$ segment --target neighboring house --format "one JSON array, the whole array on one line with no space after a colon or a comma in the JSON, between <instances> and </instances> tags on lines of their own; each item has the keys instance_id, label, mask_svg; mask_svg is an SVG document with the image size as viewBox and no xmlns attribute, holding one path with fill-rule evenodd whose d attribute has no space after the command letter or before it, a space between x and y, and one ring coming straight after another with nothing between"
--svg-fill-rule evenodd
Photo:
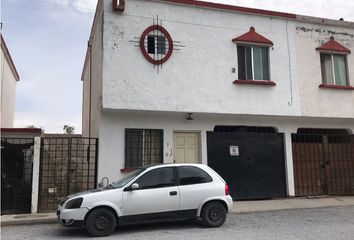
<instances>
[{"instance_id":1,"label":"neighboring house","mask_svg":"<svg viewBox=\"0 0 354 240\"><path fill-rule=\"evenodd\" d=\"M1 214L36 213L39 211L53 211L57 209L58 203L63 197L73 193L95 188L97 185L96 177L97 143L97 139L92 139L82 138L80 134L45 134L40 128L1 128L1 191L2 195L1 202Z\"/></svg>"},{"instance_id":2,"label":"neighboring house","mask_svg":"<svg viewBox=\"0 0 354 240\"><path fill-rule=\"evenodd\" d=\"M1 33L1 85L0 89L1 91L1 109L0 113L1 117L1 122L0 126L3 128L12 128L14 125L15 97L16 99L16 83L20 79L14 63Z\"/></svg>"},{"instance_id":3,"label":"neighboring house","mask_svg":"<svg viewBox=\"0 0 354 240\"><path fill-rule=\"evenodd\" d=\"M354 194L354 136L354 79L354 42L354 23L270 11L189 0L104 0L98 2L82 75L83 85L83 137L99 137L98 181L107 176L111 181L138 167L155 163L194 162L208 164L229 182L231 195L236 199L249 199L291 196L338 194Z\"/></svg>"},{"instance_id":4,"label":"neighboring house","mask_svg":"<svg viewBox=\"0 0 354 240\"><path fill-rule=\"evenodd\" d=\"M37 201L33 196L33 194L37 194L35 188L33 188L34 179L38 179L37 172L33 170L36 163L35 159L37 155L37 162L39 162L39 151L34 150L36 145L38 149L40 142L38 139L42 134L42 130L37 128L1 128L1 195L2 193L1 202L1 214L30 213L33 205L32 203Z\"/></svg>"}]
</instances>

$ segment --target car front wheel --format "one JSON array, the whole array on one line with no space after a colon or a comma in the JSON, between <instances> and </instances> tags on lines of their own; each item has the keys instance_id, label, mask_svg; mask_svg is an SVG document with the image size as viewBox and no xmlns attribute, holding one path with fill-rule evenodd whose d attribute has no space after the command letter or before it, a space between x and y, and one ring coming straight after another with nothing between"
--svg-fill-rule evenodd
<instances>
[{"instance_id":1,"label":"car front wheel","mask_svg":"<svg viewBox=\"0 0 354 240\"><path fill-rule=\"evenodd\" d=\"M221 203L217 202L211 202L202 207L201 217L203 222L205 226L210 227L218 227L222 225L225 222L226 218L226 210L224 206Z\"/></svg>"},{"instance_id":2,"label":"car front wheel","mask_svg":"<svg viewBox=\"0 0 354 240\"><path fill-rule=\"evenodd\" d=\"M116 218L114 214L110 210L103 208L99 208L90 213L86 221L86 228L88 232L91 236L95 236L97 237L110 235L114 230L116 226Z\"/></svg>"}]
</instances>

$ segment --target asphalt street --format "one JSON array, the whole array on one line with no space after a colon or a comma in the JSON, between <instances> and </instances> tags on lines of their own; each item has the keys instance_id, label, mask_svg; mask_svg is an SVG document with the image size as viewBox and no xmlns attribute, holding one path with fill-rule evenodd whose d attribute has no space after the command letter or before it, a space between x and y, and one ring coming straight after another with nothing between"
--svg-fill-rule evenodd
<instances>
[{"instance_id":1,"label":"asphalt street","mask_svg":"<svg viewBox=\"0 0 354 240\"><path fill-rule=\"evenodd\" d=\"M343 207L332 207L309 209L289 210L236 214L229 214L226 222L222 227L214 229L203 228L196 222L186 222L154 224L134 226L119 228L110 236L99 239L118 239L122 240L127 239L132 240L151 239L158 240L167 239L171 240L178 239L189 240L198 239L267 239L272 240L277 239L288 240L286 239L327 240L350 240L354 239L354 206L347 206ZM40 240L49 239L87 239L89 236L84 229L65 228L56 224L15 226L2 227L1 239L6 240L15 240L36 239Z\"/></svg>"}]
</instances>

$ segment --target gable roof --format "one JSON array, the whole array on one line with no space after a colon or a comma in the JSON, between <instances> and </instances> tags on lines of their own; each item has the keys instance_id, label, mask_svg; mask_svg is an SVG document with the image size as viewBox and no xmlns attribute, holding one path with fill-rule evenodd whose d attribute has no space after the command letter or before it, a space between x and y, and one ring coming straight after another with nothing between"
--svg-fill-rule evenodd
<instances>
[{"instance_id":1,"label":"gable roof","mask_svg":"<svg viewBox=\"0 0 354 240\"><path fill-rule=\"evenodd\" d=\"M336 41L335 41L333 36L331 36L329 41L328 41L319 47L315 50L324 51L336 52L345 53L350 53L351 51L347 48Z\"/></svg>"},{"instance_id":2,"label":"gable roof","mask_svg":"<svg viewBox=\"0 0 354 240\"><path fill-rule=\"evenodd\" d=\"M251 43L256 43L260 44L273 45L273 42L266 38L256 32L254 26L250 27L250 31L240 36L233 39L231 40L234 42Z\"/></svg>"},{"instance_id":3,"label":"gable roof","mask_svg":"<svg viewBox=\"0 0 354 240\"><path fill-rule=\"evenodd\" d=\"M6 60L10 66L10 68L15 77L16 81L19 81L20 79L20 78L15 65L13 61L11 56L4 39L2 35L3 34L0 34L1 38L1 48L4 54Z\"/></svg>"}]
</instances>

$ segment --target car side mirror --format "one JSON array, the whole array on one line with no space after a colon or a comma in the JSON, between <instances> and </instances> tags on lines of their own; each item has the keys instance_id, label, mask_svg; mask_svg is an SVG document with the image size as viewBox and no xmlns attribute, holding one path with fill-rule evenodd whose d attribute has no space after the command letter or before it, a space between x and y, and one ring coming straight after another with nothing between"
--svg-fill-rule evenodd
<instances>
[{"instance_id":1,"label":"car side mirror","mask_svg":"<svg viewBox=\"0 0 354 240\"><path fill-rule=\"evenodd\" d=\"M133 183L133 184L123 189L125 190L122 191L131 191L136 190L140 188L138 183Z\"/></svg>"},{"instance_id":2,"label":"car side mirror","mask_svg":"<svg viewBox=\"0 0 354 240\"><path fill-rule=\"evenodd\" d=\"M131 186L132 191L133 190L135 190L139 189L139 184L137 183L133 183Z\"/></svg>"}]
</instances>

